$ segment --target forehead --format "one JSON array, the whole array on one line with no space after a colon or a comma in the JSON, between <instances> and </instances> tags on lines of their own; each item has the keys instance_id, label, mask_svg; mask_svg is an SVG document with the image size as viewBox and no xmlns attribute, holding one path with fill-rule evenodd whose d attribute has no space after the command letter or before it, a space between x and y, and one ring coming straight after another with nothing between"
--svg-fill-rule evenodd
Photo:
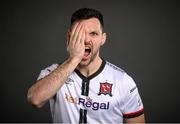
<instances>
[{"instance_id":1,"label":"forehead","mask_svg":"<svg viewBox=\"0 0 180 124\"><path fill-rule=\"evenodd\" d=\"M83 24L85 28L85 30L90 31L92 31L97 30L97 31L101 30L101 25L98 19L96 18L89 18L91 19L86 19L78 21L76 22L79 22Z\"/></svg>"}]
</instances>

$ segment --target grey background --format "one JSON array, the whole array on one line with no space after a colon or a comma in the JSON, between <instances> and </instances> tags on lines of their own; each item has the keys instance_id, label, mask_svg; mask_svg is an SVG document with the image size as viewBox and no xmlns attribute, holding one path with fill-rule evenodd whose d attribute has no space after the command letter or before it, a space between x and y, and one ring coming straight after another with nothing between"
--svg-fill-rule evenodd
<instances>
[{"instance_id":1,"label":"grey background","mask_svg":"<svg viewBox=\"0 0 180 124\"><path fill-rule=\"evenodd\" d=\"M71 14L77 9L83 7L91 7L99 10L104 14L105 27L108 37L107 42L102 49L101 53L103 58L115 64L125 70L130 75L133 77L137 84L144 103L147 122L179 122L180 113L179 87L180 89L179 74L179 27L179 2L172 0L153 1L147 0L142 1L128 0L121 1L121 0L113 1L115 0L68 0L64 1L60 0L47 0L43 1L37 0L19 1L1 1L0 5L1 9L1 43L0 47L1 53L1 57L0 100L0 110L1 114L0 118L0 122L51 122L51 117L48 103L43 109L36 109L27 103L26 96L28 88L34 83L39 74L40 70L54 63L62 62L67 56L65 43L66 41L66 31L69 26Z\"/></svg>"}]
</instances>

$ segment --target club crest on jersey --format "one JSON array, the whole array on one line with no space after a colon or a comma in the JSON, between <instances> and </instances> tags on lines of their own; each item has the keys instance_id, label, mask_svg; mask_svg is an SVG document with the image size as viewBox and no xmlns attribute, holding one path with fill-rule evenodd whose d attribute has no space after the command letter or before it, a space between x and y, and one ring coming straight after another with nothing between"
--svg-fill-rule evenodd
<instances>
[{"instance_id":1,"label":"club crest on jersey","mask_svg":"<svg viewBox=\"0 0 180 124\"><path fill-rule=\"evenodd\" d=\"M65 84L70 84L71 86L73 81L74 83L74 80L70 78L68 78L65 82Z\"/></svg>"},{"instance_id":2,"label":"club crest on jersey","mask_svg":"<svg viewBox=\"0 0 180 124\"><path fill-rule=\"evenodd\" d=\"M106 95L109 94L107 95L112 96L112 85L114 85L106 82L104 83L100 83L100 87L98 95L101 95L102 94Z\"/></svg>"}]
</instances>

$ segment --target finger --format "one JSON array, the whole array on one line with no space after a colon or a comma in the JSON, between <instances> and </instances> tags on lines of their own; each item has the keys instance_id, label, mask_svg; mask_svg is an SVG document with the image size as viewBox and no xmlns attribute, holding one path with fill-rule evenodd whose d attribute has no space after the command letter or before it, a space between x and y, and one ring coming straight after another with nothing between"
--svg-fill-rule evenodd
<instances>
[{"instance_id":1,"label":"finger","mask_svg":"<svg viewBox=\"0 0 180 124\"><path fill-rule=\"evenodd\" d=\"M75 23L71 28L69 34L69 42L72 41L72 40L74 36L74 35L76 29L79 24L79 22Z\"/></svg>"},{"instance_id":2,"label":"finger","mask_svg":"<svg viewBox=\"0 0 180 124\"><path fill-rule=\"evenodd\" d=\"M79 34L82 29L82 24L80 23L77 27L72 38L73 38L74 41L75 39L75 43L76 43L79 36Z\"/></svg>"},{"instance_id":3,"label":"finger","mask_svg":"<svg viewBox=\"0 0 180 124\"><path fill-rule=\"evenodd\" d=\"M76 41L80 30L81 28L81 24L78 24L74 30L73 34L70 36L70 45L73 46L75 45L77 41Z\"/></svg>"},{"instance_id":4,"label":"finger","mask_svg":"<svg viewBox=\"0 0 180 124\"><path fill-rule=\"evenodd\" d=\"M77 24L76 22L73 26L72 24L71 31L72 36L73 35L75 30L79 23L78 21Z\"/></svg>"},{"instance_id":5,"label":"finger","mask_svg":"<svg viewBox=\"0 0 180 124\"><path fill-rule=\"evenodd\" d=\"M68 30L66 36L67 41L66 44L67 46L69 44L70 36L70 30Z\"/></svg>"},{"instance_id":6,"label":"finger","mask_svg":"<svg viewBox=\"0 0 180 124\"><path fill-rule=\"evenodd\" d=\"M83 30L82 36L80 42L81 43L83 43L84 45L85 39L85 30Z\"/></svg>"},{"instance_id":7,"label":"finger","mask_svg":"<svg viewBox=\"0 0 180 124\"><path fill-rule=\"evenodd\" d=\"M71 40L75 39L77 37L77 33L78 33L82 24L78 22L77 25L76 23L74 27L73 27L70 39Z\"/></svg>"},{"instance_id":8,"label":"finger","mask_svg":"<svg viewBox=\"0 0 180 124\"><path fill-rule=\"evenodd\" d=\"M84 26L82 25L78 33L76 38L76 42L74 43L80 43L81 42L82 34L83 36Z\"/></svg>"}]
</instances>

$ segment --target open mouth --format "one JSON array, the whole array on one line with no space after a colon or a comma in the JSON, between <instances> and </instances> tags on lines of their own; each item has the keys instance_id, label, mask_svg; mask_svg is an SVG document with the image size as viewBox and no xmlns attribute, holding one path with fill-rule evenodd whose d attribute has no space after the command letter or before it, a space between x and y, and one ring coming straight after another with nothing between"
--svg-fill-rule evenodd
<instances>
[{"instance_id":1,"label":"open mouth","mask_svg":"<svg viewBox=\"0 0 180 124\"><path fill-rule=\"evenodd\" d=\"M85 51L86 52L90 53L91 51L91 49L90 48L86 48Z\"/></svg>"},{"instance_id":2,"label":"open mouth","mask_svg":"<svg viewBox=\"0 0 180 124\"><path fill-rule=\"evenodd\" d=\"M91 50L88 46L86 49L85 47L85 52L84 56L87 57L89 54L90 56Z\"/></svg>"}]
</instances>

